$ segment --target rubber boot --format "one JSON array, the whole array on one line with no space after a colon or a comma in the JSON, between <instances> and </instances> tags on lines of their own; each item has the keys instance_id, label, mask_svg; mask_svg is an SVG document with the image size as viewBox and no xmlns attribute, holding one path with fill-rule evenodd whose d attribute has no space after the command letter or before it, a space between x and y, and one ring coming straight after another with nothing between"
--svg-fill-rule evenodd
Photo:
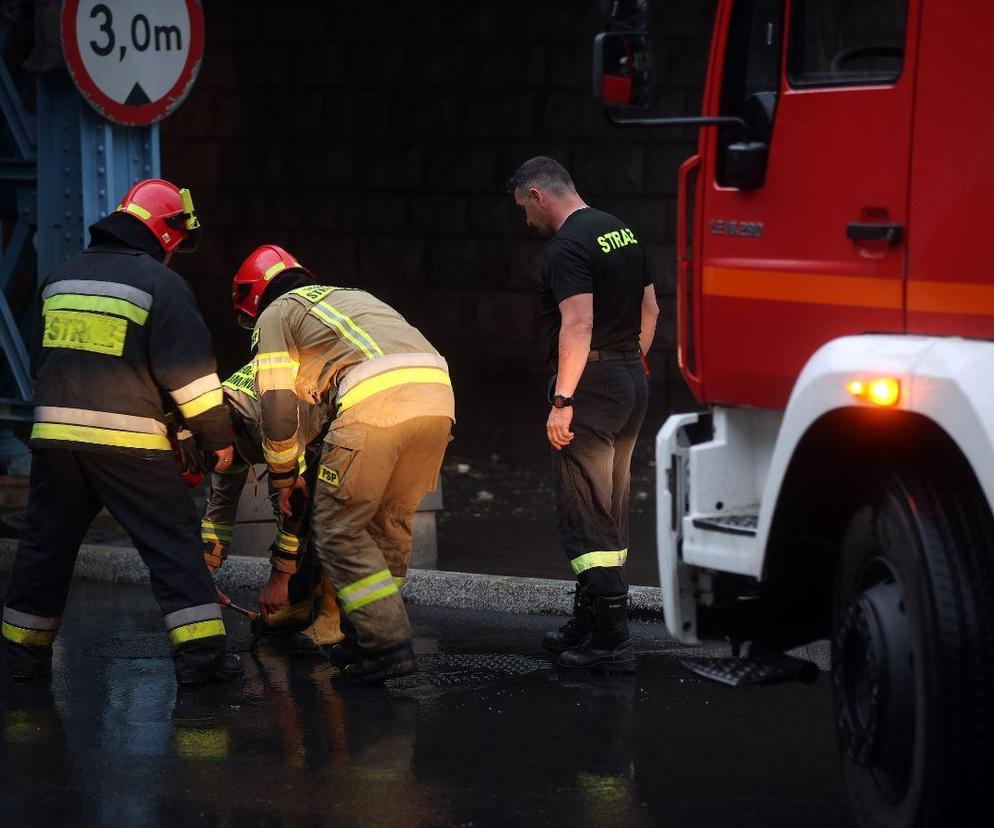
<instances>
[{"instance_id":1,"label":"rubber boot","mask_svg":"<svg viewBox=\"0 0 994 828\"><path fill-rule=\"evenodd\" d=\"M238 656L226 652L226 637L213 637L213 639L205 639L182 645L174 650L173 656L177 685L182 688L201 686L210 682L231 681L244 675L244 668Z\"/></svg>"},{"instance_id":2,"label":"rubber boot","mask_svg":"<svg viewBox=\"0 0 994 828\"><path fill-rule=\"evenodd\" d=\"M410 643L396 648L378 652L366 651L360 661L349 664L343 672L348 683L359 685L369 685L382 683L386 679L408 675L417 671L417 661Z\"/></svg>"},{"instance_id":3,"label":"rubber boot","mask_svg":"<svg viewBox=\"0 0 994 828\"><path fill-rule=\"evenodd\" d=\"M594 628L594 609L592 599L582 591L581 585L577 584L574 596L573 617L556 631L550 631L544 635L542 645L545 650L555 653L560 653L583 645L589 642Z\"/></svg>"},{"instance_id":4,"label":"rubber boot","mask_svg":"<svg viewBox=\"0 0 994 828\"><path fill-rule=\"evenodd\" d=\"M341 615L337 600L337 592L326 578L322 578L321 608L313 622L305 629L292 635L290 639L290 652L295 655L320 655L323 647L331 646L343 641L345 637L341 625Z\"/></svg>"},{"instance_id":5,"label":"rubber boot","mask_svg":"<svg viewBox=\"0 0 994 828\"><path fill-rule=\"evenodd\" d=\"M595 596L593 600L596 614L594 630L589 643L560 654L556 665L567 669L586 670L602 673L630 673L636 670L635 650L629 634L627 619L627 594L610 596Z\"/></svg>"},{"instance_id":6,"label":"rubber boot","mask_svg":"<svg viewBox=\"0 0 994 828\"><path fill-rule=\"evenodd\" d=\"M5 657L10 669L11 678L16 681L24 681L45 678L51 676L52 648L15 643L4 639L4 649Z\"/></svg>"}]
</instances>

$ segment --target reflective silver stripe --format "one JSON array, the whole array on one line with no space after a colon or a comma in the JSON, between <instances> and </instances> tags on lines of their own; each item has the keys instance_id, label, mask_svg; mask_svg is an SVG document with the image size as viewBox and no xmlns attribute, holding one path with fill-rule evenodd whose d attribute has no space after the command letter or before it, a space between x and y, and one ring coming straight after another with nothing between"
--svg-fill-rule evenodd
<instances>
[{"instance_id":1,"label":"reflective silver stripe","mask_svg":"<svg viewBox=\"0 0 994 828\"><path fill-rule=\"evenodd\" d=\"M417 367L432 367L448 371L447 361L441 355L426 353L405 353L380 356L357 364L346 370L338 385L337 395L339 399L354 387L365 380L382 373L400 368Z\"/></svg>"},{"instance_id":2,"label":"reflective silver stripe","mask_svg":"<svg viewBox=\"0 0 994 828\"><path fill-rule=\"evenodd\" d=\"M176 435L177 440L185 440L193 437L192 432L187 429L181 429L183 428L177 430Z\"/></svg>"},{"instance_id":3,"label":"reflective silver stripe","mask_svg":"<svg viewBox=\"0 0 994 828\"><path fill-rule=\"evenodd\" d=\"M44 290L42 296L47 299L54 295L69 293L119 298L129 302L147 311L152 307L153 298L151 294L131 286L113 282L68 279L55 282L47 286Z\"/></svg>"},{"instance_id":4,"label":"reflective silver stripe","mask_svg":"<svg viewBox=\"0 0 994 828\"><path fill-rule=\"evenodd\" d=\"M37 406L35 410L35 422L69 424L165 435L167 431L165 424L151 418L91 410L44 406Z\"/></svg>"},{"instance_id":5,"label":"reflective silver stripe","mask_svg":"<svg viewBox=\"0 0 994 828\"><path fill-rule=\"evenodd\" d=\"M221 619L222 615L220 605L215 603L186 608L164 615L164 621L168 630L172 630L182 626L203 621Z\"/></svg>"},{"instance_id":6,"label":"reflective silver stripe","mask_svg":"<svg viewBox=\"0 0 994 828\"><path fill-rule=\"evenodd\" d=\"M218 375L215 372L210 374L203 376L180 388L169 392L177 404L182 405L210 391L220 389L221 385Z\"/></svg>"},{"instance_id":7,"label":"reflective silver stripe","mask_svg":"<svg viewBox=\"0 0 994 828\"><path fill-rule=\"evenodd\" d=\"M60 617L46 617L25 613L5 606L3 610L3 621L25 629L38 630L57 630L59 626Z\"/></svg>"}]
</instances>

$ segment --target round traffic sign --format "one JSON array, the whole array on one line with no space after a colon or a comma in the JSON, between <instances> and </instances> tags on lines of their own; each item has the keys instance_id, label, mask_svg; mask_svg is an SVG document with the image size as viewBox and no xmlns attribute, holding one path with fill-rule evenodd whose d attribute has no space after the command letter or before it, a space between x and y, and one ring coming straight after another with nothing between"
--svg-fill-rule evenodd
<instances>
[{"instance_id":1,"label":"round traffic sign","mask_svg":"<svg viewBox=\"0 0 994 828\"><path fill-rule=\"evenodd\" d=\"M143 126L160 121L172 112L187 95L198 73L204 51L204 21L200 0L64 0L61 18L62 45L71 76L83 96L100 115L122 125Z\"/></svg>"}]
</instances>

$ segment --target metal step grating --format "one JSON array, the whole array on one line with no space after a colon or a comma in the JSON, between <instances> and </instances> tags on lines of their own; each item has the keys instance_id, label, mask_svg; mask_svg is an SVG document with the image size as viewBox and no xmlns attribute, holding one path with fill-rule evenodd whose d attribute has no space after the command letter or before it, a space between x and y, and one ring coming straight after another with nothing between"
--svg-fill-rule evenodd
<instances>
[{"instance_id":1,"label":"metal step grating","mask_svg":"<svg viewBox=\"0 0 994 828\"><path fill-rule=\"evenodd\" d=\"M758 522L758 514L714 515L693 519L693 526L704 530L753 537L757 534Z\"/></svg>"}]
</instances>

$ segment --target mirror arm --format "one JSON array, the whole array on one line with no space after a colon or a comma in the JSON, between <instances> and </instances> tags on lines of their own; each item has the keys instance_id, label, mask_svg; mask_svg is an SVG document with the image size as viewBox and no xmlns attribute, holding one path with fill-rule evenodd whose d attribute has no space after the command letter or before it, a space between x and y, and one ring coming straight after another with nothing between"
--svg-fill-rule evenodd
<instances>
[{"instance_id":1,"label":"mirror arm","mask_svg":"<svg viewBox=\"0 0 994 828\"><path fill-rule=\"evenodd\" d=\"M613 109L608 109L607 114L612 123L623 126L661 127L716 126L737 126L748 134L749 126L743 119L733 116L706 116L663 118L622 118Z\"/></svg>"}]
</instances>

